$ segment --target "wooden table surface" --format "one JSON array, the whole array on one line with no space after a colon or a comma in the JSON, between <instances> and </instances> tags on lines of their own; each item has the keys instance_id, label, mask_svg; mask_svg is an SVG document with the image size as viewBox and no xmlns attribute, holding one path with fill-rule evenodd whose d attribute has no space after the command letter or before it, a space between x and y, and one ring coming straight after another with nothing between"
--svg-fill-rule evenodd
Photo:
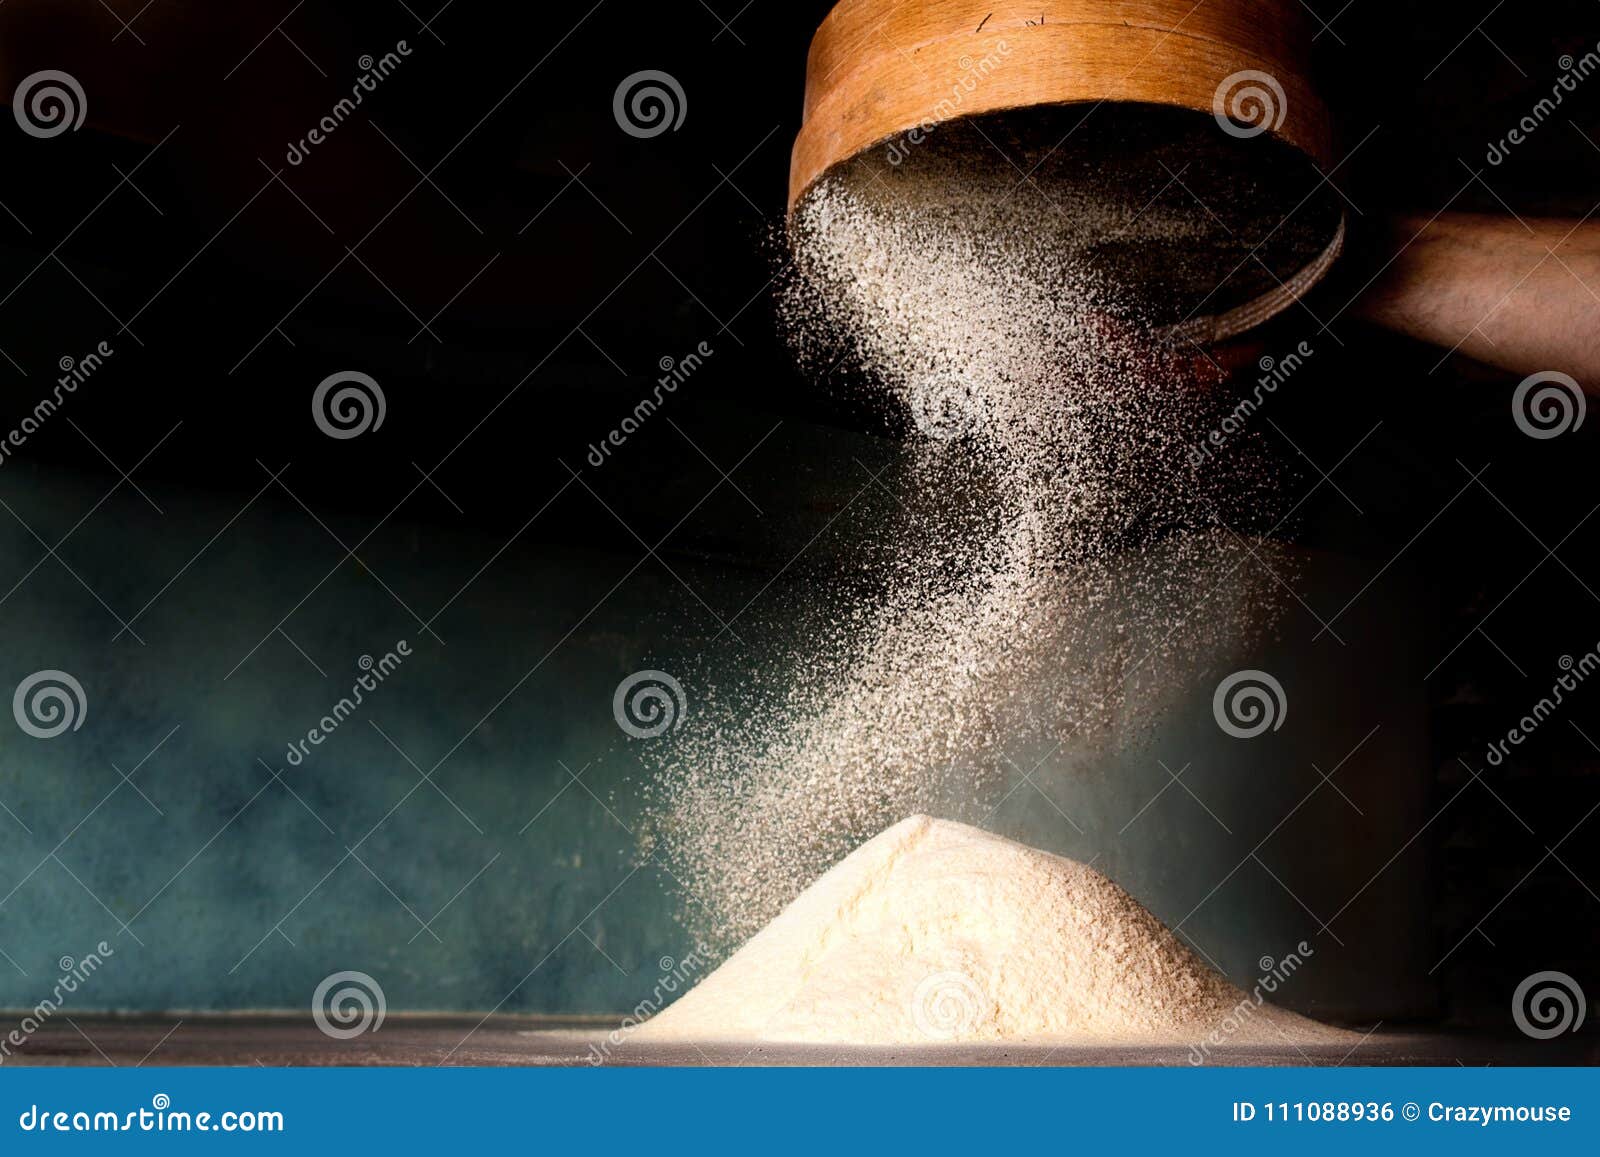
<instances>
[{"instance_id":1,"label":"wooden table surface","mask_svg":"<svg viewBox=\"0 0 1600 1157\"><path fill-rule=\"evenodd\" d=\"M57 1015L10 1053L3 1064L161 1066L475 1065L568 1066L601 1063L628 1065L1189 1065L1188 1048L1144 1045L926 1045L906 1049L709 1042L665 1045L626 1039L608 1040L617 1022L513 1017L389 1015L379 1029L345 1041L328 1037L306 1016L172 1015L135 1018ZM1231 1047L1213 1051L1211 1063L1228 1065L1600 1065L1600 1036L1569 1036L1548 1041L1463 1034L1378 1031L1352 1049L1345 1045L1298 1048Z\"/></svg>"}]
</instances>

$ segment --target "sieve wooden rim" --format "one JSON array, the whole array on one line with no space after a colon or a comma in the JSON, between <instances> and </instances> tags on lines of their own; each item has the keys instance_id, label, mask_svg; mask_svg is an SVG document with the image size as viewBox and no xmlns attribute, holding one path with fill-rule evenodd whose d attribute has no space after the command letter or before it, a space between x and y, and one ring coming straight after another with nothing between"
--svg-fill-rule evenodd
<instances>
[{"instance_id":1,"label":"sieve wooden rim","mask_svg":"<svg viewBox=\"0 0 1600 1157\"><path fill-rule=\"evenodd\" d=\"M1329 163L1331 147L1327 109L1309 81L1310 36L1299 0L1144 0L841 0L820 25L809 50L803 123L792 150L789 207L828 169L866 149L939 120L1041 105L1110 101L1163 104L1212 114L1223 82L1243 72L1265 72L1283 91L1282 119L1269 130L1322 165Z\"/></svg>"},{"instance_id":2,"label":"sieve wooden rim","mask_svg":"<svg viewBox=\"0 0 1600 1157\"><path fill-rule=\"evenodd\" d=\"M1169 339L1190 341L1202 345L1218 342L1246 332L1280 313L1299 300L1321 280L1341 253L1345 242L1347 216L1342 212L1333 238L1319 254L1278 286L1238 306L1218 314L1201 315L1166 328L1163 332Z\"/></svg>"},{"instance_id":3,"label":"sieve wooden rim","mask_svg":"<svg viewBox=\"0 0 1600 1157\"><path fill-rule=\"evenodd\" d=\"M803 124L792 149L788 194L789 210L826 171L867 151L950 120L1037 106L1121 102L1165 105L1215 115L1218 100L1235 91L1241 73L1266 74L1283 95L1262 130L1297 149L1325 169L1332 159L1328 110L1309 79L1311 35L1300 0L1083 0L840 0L824 20L809 46ZM1343 247L1343 220L1326 250L1276 289L1222 314L1192 319L1182 330L1214 340L1239 333L1287 307L1320 279Z\"/></svg>"}]
</instances>

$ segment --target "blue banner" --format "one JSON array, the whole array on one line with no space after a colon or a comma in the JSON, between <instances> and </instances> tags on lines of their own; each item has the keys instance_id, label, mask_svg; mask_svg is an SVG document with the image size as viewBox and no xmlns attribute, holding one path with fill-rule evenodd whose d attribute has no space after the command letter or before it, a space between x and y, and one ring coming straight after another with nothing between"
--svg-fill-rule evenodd
<instances>
[{"instance_id":1,"label":"blue banner","mask_svg":"<svg viewBox=\"0 0 1600 1157\"><path fill-rule=\"evenodd\" d=\"M610 1147L660 1152L994 1152L997 1145L1025 1144L1068 1154L1090 1144L1118 1154L1154 1145L1274 1147L1297 1153L1374 1154L1448 1146L1452 1152L1595 1153L1600 1145L1600 1079L1594 1069L1326 1069L367 1069L60 1069L0 1068L0 1149L12 1154L83 1145L153 1151L194 1145L272 1147L300 1153L482 1149L492 1152L593 1152Z\"/></svg>"}]
</instances>

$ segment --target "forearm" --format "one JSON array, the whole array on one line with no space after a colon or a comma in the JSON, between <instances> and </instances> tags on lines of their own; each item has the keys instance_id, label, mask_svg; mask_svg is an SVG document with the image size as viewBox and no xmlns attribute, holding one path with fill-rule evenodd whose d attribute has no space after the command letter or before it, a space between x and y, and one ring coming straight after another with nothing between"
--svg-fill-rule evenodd
<instances>
[{"instance_id":1,"label":"forearm","mask_svg":"<svg viewBox=\"0 0 1600 1157\"><path fill-rule=\"evenodd\" d=\"M1523 375L1552 369L1571 375L1588 392L1600 393L1600 223L1551 219L1445 214L1435 219L1403 218L1393 223L1387 253L1398 253L1351 306L1353 312L1371 322Z\"/></svg>"}]
</instances>

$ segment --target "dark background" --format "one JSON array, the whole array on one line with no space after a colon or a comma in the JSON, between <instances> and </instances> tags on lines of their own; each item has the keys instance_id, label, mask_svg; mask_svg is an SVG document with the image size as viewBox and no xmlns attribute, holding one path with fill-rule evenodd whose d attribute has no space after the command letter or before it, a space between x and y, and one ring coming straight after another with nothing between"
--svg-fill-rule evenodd
<instances>
[{"instance_id":1,"label":"dark background","mask_svg":"<svg viewBox=\"0 0 1600 1157\"><path fill-rule=\"evenodd\" d=\"M111 342L115 376L78 399L77 422L46 427L3 472L58 466L104 479L188 487L243 501L283 465L320 510L367 522L405 502L409 519L508 535L520 528L657 377L656 363L707 342L716 351L672 412L628 442L626 467L587 478L605 504L557 503L525 529L519 550L545 543L614 548L623 522L667 558L753 571L784 563L861 485L860 465L776 438L737 469L761 495L762 519L726 484L682 523L682 513L777 423L897 436L899 421L797 375L772 318L769 285L783 256L774 239L800 107L805 48L828 4L723 1L578 5L194 2L10 3L0 10L0 64L10 82L42 66L70 71L91 95L84 129L49 141L0 132L0 293L0 425L12 426L48 388L57 360ZM1442 969L1440 1010L1465 1016L1500 1007L1519 978L1552 967L1600 985L1600 866L1593 824L1546 857L1600 794L1600 730L1593 687L1501 769L1484 767L1483 749L1551 686L1560 655L1579 656L1600 642L1594 475L1597 419L1554 443L1527 440L1509 420L1511 378L1371 331L1345 316L1332 327L1345 344L1294 379L1274 415L1298 448L1278 447L1302 486L1383 423L1335 475L1362 515L1326 485L1301 509L1296 541L1366 559L1375 575L1400 550L1436 590L1437 622L1418 625L1455 649L1428 680L1440 816L1424 834L1437 875L1430 921L1443 948L1470 937ZM1593 79L1500 168L1486 168L1483 152L1550 90L1562 54L1581 55L1600 41L1600 10L1590 1L1517 4L1317 2L1320 81L1340 127L1338 184L1366 217L1450 209L1584 216L1600 201L1600 79ZM384 437L335 443L305 420L311 385L347 365L379 377L389 402ZM610 103L619 79L646 67L671 71L689 97L682 129L645 141L619 132ZM381 55L404 38L413 54L303 165L286 164L285 151L347 91L362 53ZM1345 303L1328 290L1257 335L1281 350ZM831 536L817 545L823 558L850 545Z\"/></svg>"}]
</instances>

